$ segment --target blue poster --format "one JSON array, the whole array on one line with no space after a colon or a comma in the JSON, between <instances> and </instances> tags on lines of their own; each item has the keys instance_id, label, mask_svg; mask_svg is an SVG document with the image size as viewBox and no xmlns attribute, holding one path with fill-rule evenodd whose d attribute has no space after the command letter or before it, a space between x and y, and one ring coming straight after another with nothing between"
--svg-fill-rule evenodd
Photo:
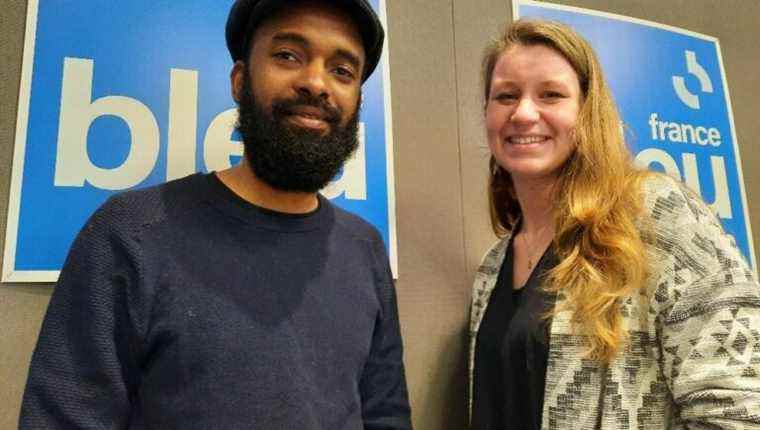
<instances>
[{"instance_id":1,"label":"blue poster","mask_svg":"<svg viewBox=\"0 0 760 430\"><path fill-rule=\"evenodd\" d=\"M89 216L112 194L128 189L153 185L198 172L221 170L238 163L244 149L233 129L237 111L230 94L229 76L232 64L225 44L224 28L232 0L132 0L125 2L104 2L100 0L29 0L9 208L3 264L2 282L55 282L72 241ZM388 61L386 54L371 78L363 86L359 150L323 193L340 206L365 218L379 229L388 248L395 273L396 262L395 219ZM373 6L385 21L384 0L371 0Z\"/></svg>"},{"instance_id":2,"label":"blue poster","mask_svg":"<svg viewBox=\"0 0 760 430\"><path fill-rule=\"evenodd\" d=\"M673 27L623 16L535 1L514 0L514 17L533 17L552 20L568 24L586 38L598 53L605 74L621 113L629 144L638 165L664 172L684 182L701 196L720 219L726 231L734 237L738 246L753 268L757 270L738 145L719 43L716 38Z\"/></svg>"}]
</instances>

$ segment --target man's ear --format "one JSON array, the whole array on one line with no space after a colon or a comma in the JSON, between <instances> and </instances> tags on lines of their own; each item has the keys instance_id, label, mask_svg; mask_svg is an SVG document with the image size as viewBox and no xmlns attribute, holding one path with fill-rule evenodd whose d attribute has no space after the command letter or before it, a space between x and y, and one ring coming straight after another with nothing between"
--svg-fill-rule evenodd
<instances>
[{"instance_id":1,"label":"man's ear","mask_svg":"<svg viewBox=\"0 0 760 430\"><path fill-rule=\"evenodd\" d=\"M244 81L244 73L247 73L247 69L246 64L242 61L236 61L232 68L230 76L231 86L231 95L234 101L239 103L241 97Z\"/></svg>"}]
</instances>

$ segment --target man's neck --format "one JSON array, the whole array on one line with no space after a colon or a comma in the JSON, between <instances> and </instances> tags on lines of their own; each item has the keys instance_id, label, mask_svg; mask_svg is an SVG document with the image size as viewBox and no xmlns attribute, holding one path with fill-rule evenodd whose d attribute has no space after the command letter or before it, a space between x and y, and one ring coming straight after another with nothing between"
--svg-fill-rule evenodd
<instances>
[{"instance_id":1,"label":"man's neck","mask_svg":"<svg viewBox=\"0 0 760 430\"><path fill-rule=\"evenodd\" d=\"M245 200L257 206L282 213L301 214L316 210L318 206L317 193L284 191L273 188L256 176L245 158L239 164L231 168L216 173L217 177L230 189L236 194Z\"/></svg>"}]
</instances>

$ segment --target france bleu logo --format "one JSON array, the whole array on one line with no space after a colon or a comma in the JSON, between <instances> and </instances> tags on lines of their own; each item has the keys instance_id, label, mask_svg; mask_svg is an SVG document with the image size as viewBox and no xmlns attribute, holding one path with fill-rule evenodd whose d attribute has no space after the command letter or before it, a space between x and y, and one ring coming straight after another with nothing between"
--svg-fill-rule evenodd
<instances>
[{"instance_id":1,"label":"france bleu logo","mask_svg":"<svg viewBox=\"0 0 760 430\"><path fill-rule=\"evenodd\" d=\"M233 130L237 112L230 96L229 74L232 65L224 40L224 27L232 0L193 0L173 1L131 0L127 2L29 0L26 31L2 280L6 282L54 282L73 239L88 217L112 194L131 188L149 186L198 172L224 169L236 163L242 155L242 146ZM393 190L392 148L388 67L385 58L364 86L359 132L360 148L323 194L341 207L358 214L378 228L388 248L395 269L395 214ZM384 20L384 1L373 0L372 4Z\"/></svg>"}]
</instances>

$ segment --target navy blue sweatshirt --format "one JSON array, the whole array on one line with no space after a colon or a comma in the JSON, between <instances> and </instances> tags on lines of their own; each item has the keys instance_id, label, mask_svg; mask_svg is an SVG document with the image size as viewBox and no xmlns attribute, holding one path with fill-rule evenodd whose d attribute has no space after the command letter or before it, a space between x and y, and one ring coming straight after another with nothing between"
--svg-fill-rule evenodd
<instances>
[{"instance_id":1,"label":"navy blue sweatshirt","mask_svg":"<svg viewBox=\"0 0 760 430\"><path fill-rule=\"evenodd\" d=\"M213 175L198 174L159 186L111 197L89 220L73 244L53 294L33 357L21 411L20 428L30 428L291 429L411 429L395 293L383 244L375 229L321 197L318 210L304 216L279 214L250 205L232 193Z\"/></svg>"}]
</instances>

